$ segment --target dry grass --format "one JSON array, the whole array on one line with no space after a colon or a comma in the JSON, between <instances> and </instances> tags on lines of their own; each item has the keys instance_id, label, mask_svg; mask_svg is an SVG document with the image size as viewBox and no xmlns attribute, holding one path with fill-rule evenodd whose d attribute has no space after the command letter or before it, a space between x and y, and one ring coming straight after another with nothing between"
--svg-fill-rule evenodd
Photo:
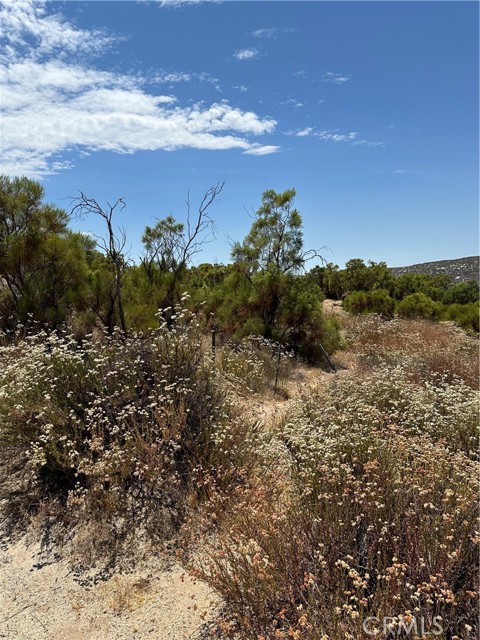
<instances>
[{"instance_id":1,"label":"dry grass","mask_svg":"<svg viewBox=\"0 0 480 640\"><path fill-rule=\"evenodd\" d=\"M196 564L197 571L221 593L231 615L231 633L250 640L285 638L313 640L357 640L370 637L364 630L364 619L390 617L390 637L405 637L405 625L412 622L429 630L441 628L440 639L476 638L478 586L478 394L471 387L473 343L446 327L401 322L385 325L366 323L369 335L365 338L358 323L348 328L361 364L336 377L325 377L319 385L307 387L279 422L275 433L259 439L253 455L258 463L248 485L239 486L235 496L217 510L218 529L208 550ZM445 336L466 348L469 355L451 376L447 370L455 349ZM442 360L430 355L431 346L442 342L448 352Z\"/></svg>"},{"instance_id":2,"label":"dry grass","mask_svg":"<svg viewBox=\"0 0 480 640\"><path fill-rule=\"evenodd\" d=\"M151 589L151 582L146 578L141 579L127 575L117 574L111 578L111 580L101 586L101 594L109 608L115 613L121 613L130 612L141 606Z\"/></svg>"},{"instance_id":3,"label":"dry grass","mask_svg":"<svg viewBox=\"0 0 480 640\"><path fill-rule=\"evenodd\" d=\"M434 323L427 320L408 320L396 319L388 322L376 316L369 316L345 316L342 320L350 350L359 356L358 361L363 368L374 368L383 362L390 364L400 363L408 365L412 376L422 379L430 373L438 373L445 377L448 382L452 382L455 378L459 378L473 388L479 389L479 339L469 335L451 323Z\"/></svg>"},{"instance_id":4,"label":"dry grass","mask_svg":"<svg viewBox=\"0 0 480 640\"><path fill-rule=\"evenodd\" d=\"M293 362L293 354L287 351L279 344L266 339L254 336L250 337L241 341L228 340L218 351L216 360L219 370L228 386L239 396L246 397L251 397L259 394L280 393L287 396L287 382L292 374Z\"/></svg>"}]
</instances>

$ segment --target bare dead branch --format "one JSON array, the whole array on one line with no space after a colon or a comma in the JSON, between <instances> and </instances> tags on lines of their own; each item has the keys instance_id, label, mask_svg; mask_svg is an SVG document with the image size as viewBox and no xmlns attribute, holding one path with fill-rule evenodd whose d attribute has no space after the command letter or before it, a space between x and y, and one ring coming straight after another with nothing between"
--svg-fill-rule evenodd
<instances>
[{"instance_id":1,"label":"bare dead branch","mask_svg":"<svg viewBox=\"0 0 480 640\"><path fill-rule=\"evenodd\" d=\"M124 334L127 334L122 295L122 278L127 262L125 258L124 251L126 243L126 232L124 227L119 228L119 234L115 233L112 221L115 212L118 207L121 211L127 206L123 198L118 198L113 205L108 202L106 210L101 206L95 198L88 197L81 191L79 191L80 195L76 198L72 198L72 215L82 219L89 215L97 215L105 221L107 228L107 234L106 238L92 234L98 241L98 246L113 263L115 270L115 279L116 295L121 327Z\"/></svg>"}]
</instances>

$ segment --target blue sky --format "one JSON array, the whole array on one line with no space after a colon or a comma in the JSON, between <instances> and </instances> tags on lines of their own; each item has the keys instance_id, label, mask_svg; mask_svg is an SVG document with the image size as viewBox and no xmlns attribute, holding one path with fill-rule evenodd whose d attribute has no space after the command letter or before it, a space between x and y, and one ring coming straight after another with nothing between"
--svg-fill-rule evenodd
<instances>
[{"instance_id":1,"label":"blue sky","mask_svg":"<svg viewBox=\"0 0 480 640\"><path fill-rule=\"evenodd\" d=\"M351 257L385 261L392 266L478 254L478 4L474 2L155 2L135 1L45 2L26 0L0 0L2 27L2 173L28 175L44 183L47 200L70 210L69 198L80 190L104 203L123 196L128 206L117 218L126 228L133 259L141 249L140 237L145 226L171 212L179 221L185 221L187 191L193 208L212 184L225 181L224 189L211 210L219 234L197 260L226 262L229 258L228 238L242 240L265 189L297 189L296 205L303 217L306 248L330 247L322 252L327 260L343 265ZM95 219L72 223L84 231L100 231Z\"/></svg>"}]
</instances>

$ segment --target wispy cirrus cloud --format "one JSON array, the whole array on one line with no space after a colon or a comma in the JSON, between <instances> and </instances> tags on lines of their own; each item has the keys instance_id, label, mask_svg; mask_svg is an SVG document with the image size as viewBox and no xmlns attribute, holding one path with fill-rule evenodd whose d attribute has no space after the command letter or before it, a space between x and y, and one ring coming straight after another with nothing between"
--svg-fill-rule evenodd
<instances>
[{"instance_id":1,"label":"wispy cirrus cloud","mask_svg":"<svg viewBox=\"0 0 480 640\"><path fill-rule=\"evenodd\" d=\"M384 146L385 143L366 140L367 139L358 138L359 134L355 131L347 132L341 132L337 129L331 130L318 130L312 127L306 127L302 129L291 131L287 131L285 135L294 136L302 138L313 137L325 141L349 143L353 145L362 145L374 147Z\"/></svg>"},{"instance_id":2,"label":"wispy cirrus cloud","mask_svg":"<svg viewBox=\"0 0 480 640\"><path fill-rule=\"evenodd\" d=\"M355 140L354 145L361 145L369 147L384 147L386 143L382 141L373 141L365 139L358 139L360 140Z\"/></svg>"},{"instance_id":3,"label":"wispy cirrus cloud","mask_svg":"<svg viewBox=\"0 0 480 640\"><path fill-rule=\"evenodd\" d=\"M214 3L220 3L224 0L140 0L143 2L153 2L158 4L163 7L167 7L174 8L186 6L191 5L195 5L207 2Z\"/></svg>"},{"instance_id":4,"label":"wispy cirrus cloud","mask_svg":"<svg viewBox=\"0 0 480 640\"><path fill-rule=\"evenodd\" d=\"M247 48L245 49L237 50L233 55L237 60L242 61L247 60L251 60L259 57L260 51L256 48Z\"/></svg>"},{"instance_id":5,"label":"wispy cirrus cloud","mask_svg":"<svg viewBox=\"0 0 480 640\"><path fill-rule=\"evenodd\" d=\"M169 72L163 71L155 73L152 77L152 82L162 84L162 83L169 84L184 82L190 82L193 78L192 73L171 71Z\"/></svg>"},{"instance_id":6,"label":"wispy cirrus cloud","mask_svg":"<svg viewBox=\"0 0 480 640\"><path fill-rule=\"evenodd\" d=\"M290 135L298 137L315 137L325 141L344 142L352 142L358 137L358 132L354 132L340 133L338 129L332 130L317 130L312 127L307 127L299 130L286 132L286 135Z\"/></svg>"},{"instance_id":7,"label":"wispy cirrus cloud","mask_svg":"<svg viewBox=\"0 0 480 640\"><path fill-rule=\"evenodd\" d=\"M276 153L281 150L279 146L271 145L252 145L250 148L243 152L244 154L251 155L261 156Z\"/></svg>"},{"instance_id":8,"label":"wispy cirrus cloud","mask_svg":"<svg viewBox=\"0 0 480 640\"><path fill-rule=\"evenodd\" d=\"M263 145L250 138L274 132L276 123L274 119L236 108L227 102L181 106L174 95L150 92L146 87L152 83L136 75L103 70L98 66L99 56L114 43L115 37L101 30L82 30L71 24L59 12L47 13L51 5L39 0L0 0L0 18L3 28L1 42L3 51L0 61L2 104L2 171L10 175L26 175L38 178L70 167L73 160L64 158L66 153L87 154L105 150L120 153L134 153L141 150L173 150L187 147L212 150L237 149L255 155L273 153L279 149L271 145ZM193 74L170 72L158 75L157 82L175 83L191 81ZM91 60L92 52L96 55L94 67Z\"/></svg>"},{"instance_id":9,"label":"wispy cirrus cloud","mask_svg":"<svg viewBox=\"0 0 480 640\"><path fill-rule=\"evenodd\" d=\"M284 34L296 31L292 28L278 27L268 27L266 28L261 28L253 31L252 34L255 37L260 38L271 39L275 39Z\"/></svg>"},{"instance_id":10,"label":"wispy cirrus cloud","mask_svg":"<svg viewBox=\"0 0 480 640\"><path fill-rule=\"evenodd\" d=\"M300 108L304 106L304 103L294 98L288 98L288 99L281 102L279 103L283 106L291 106L295 108Z\"/></svg>"},{"instance_id":11,"label":"wispy cirrus cloud","mask_svg":"<svg viewBox=\"0 0 480 640\"><path fill-rule=\"evenodd\" d=\"M322 81L331 83L341 85L349 81L351 78L349 75L331 72L329 71L324 73L322 77Z\"/></svg>"},{"instance_id":12,"label":"wispy cirrus cloud","mask_svg":"<svg viewBox=\"0 0 480 640\"><path fill-rule=\"evenodd\" d=\"M147 84L166 84L175 85L175 84L192 82L201 83L206 83L211 85L218 91L222 92L219 79L206 72L201 73L180 71L157 71L151 70L142 80Z\"/></svg>"},{"instance_id":13,"label":"wispy cirrus cloud","mask_svg":"<svg viewBox=\"0 0 480 640\"><path fill-rule=\"evenodd\" d=\"M290 131L286 132L286 135L291 135L299 137L308 137L314 135L315 133L314 129L311 127L307 127L305 128L300 130L294 131Z\"/></svg>"}]
</instances>

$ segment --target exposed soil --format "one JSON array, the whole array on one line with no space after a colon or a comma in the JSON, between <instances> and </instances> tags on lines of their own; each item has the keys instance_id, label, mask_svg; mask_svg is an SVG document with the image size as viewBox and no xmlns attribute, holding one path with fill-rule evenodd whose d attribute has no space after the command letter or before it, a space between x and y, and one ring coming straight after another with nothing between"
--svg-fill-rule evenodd
<instances>
[{"instance_id":1,"label":"exposed soil","mask_svg":"<svg viewBox=\"0 0 480 640\"><path fill-rule=\"evenodd\" d=\"M116 574L105 580L88 584L88 576L82 575L81 579L72 572L67 562L41 550L39 543L29 544L25 537L3 549L0 555L0 638L11 640L158 640L198 640L208 625L208 621L215 618L221 601L206 584L193 578L176 562L167 567L163 559L152 557L132 573Z\"/></svg>"}]
</instances>

